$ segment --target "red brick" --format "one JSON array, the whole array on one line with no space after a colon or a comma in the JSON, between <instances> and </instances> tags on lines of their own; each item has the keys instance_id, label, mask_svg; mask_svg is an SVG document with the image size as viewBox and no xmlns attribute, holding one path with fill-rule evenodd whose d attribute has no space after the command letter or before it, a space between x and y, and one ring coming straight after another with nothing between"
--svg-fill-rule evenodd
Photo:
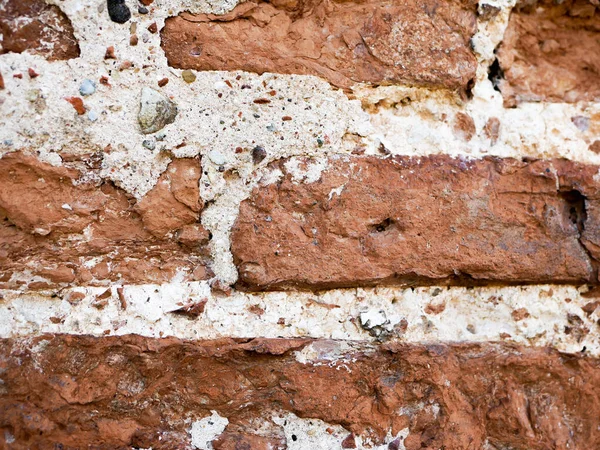
<instances>
[{"instance_id":1,"label":"red brick","mask_svg":"<svg viewBox=\"0 0 600 450\"><path fill-rule=\"evenodd\" d=\"M194 270L208 263L208 233L198 222L202 205L199 195L200 162L196 159L174 160L152 190L138 202L108 181L75 183L82 176L78 169L52 166L22 153L10 153L0 159L0 248L0 273L31 272L57 284L79 283L92 284L106 280L135 283L168 281L179 269L186 270L190 279L203 271ZM96 167L100 155L93 155L85 161L72 161L70 165L84 165ZM99 256L103 261L90 268L83 267L82 262ZM7 288L17 287L12 282L4 281L0 286ZM210 275L205 270L203 277Z\"/></svg>"},{"instance_id":2,"label":"red brick","mask_svg":"<svg viewBox=\"0 0 600 450\"><path fill-rule=\"evenodd\" d=\"M508 27L498 53L500 66L504 73L505 80L499 82L506 105L513 105L521 101L548 101L559 102L596 101L600 99L600 10L596 1L582 0L569 0L558 2L550 0L521 2L511 14Z\"/></svg>"},{"instance_id":3,"label":"red brick","mask_svg":"<svg viewBox=\"0 0 600 450\"><path fill-rule=\"evenodd\" d=\"M189 419L197 420L211 415L213 410L230 421L224 433L215 441L216 448L233 449L237 443L255 445L257 449L280 446L282 437L273 424L273 435L256 436L256 425L284 411L342 426L350 432L384 445L389 429L395 435L408 426L407 448L481 449L486 441L496 448L526 448L532 450L563 448L587 450L600 447L600 432L596 423L600 410L600 361L580 355L568 355L547 349L527 348L504 344L475 344L431 345L387 344L376 347L362 347L354 342L354 349L342 359L299 363L293 353L311 343L321 355L338 346L334 341L286 340L227 340L196 342L128 336L95 338L88 336L50 335L24 339L0 339L0 443L8 436L14 437L13 449L52 448L125 448L136 447L164 449L189 448Z\"/></svg>"},{"instance_id":4,"label":"red brick","mask_svg":"<svg viewBox=\"0 0 600 450\"><path fill-rule=\"evenodd\" d=\"M231 12L223 16L182 14L167 20L162 32L162 44L170 65L177 68L203 70L244 70L258 73L271 72L279 73L317 75L340 87L349 87L357 82L376 83L405 83L465 90L475 75L476 61L470 45L470 40L476 28L476 0L453 0L444 2L407 0L385 4L372 0L363 1L331 2L312 0L305 2L287 2L278 0L271 2L246 2L239 5Z\"/></svg>"},{"instance_id":5,"label":"red brick","mask_svg":"<svg viewBox=\"0 0 600 450\"><path fill-rule=\"evenodd\" d=\"M74 36L73 26L68 18L57 6L49 5L43 0L6 0L0 6L0 54L11 52L20 53L25 51L43 56L50 60L64 60L78 57L80 53L79 46Z\"/></svg>"},{"instance_id":6,"label":"red brick","mask_svg":"<svg viewBox=\"0 0 600 450\"><path fill-rule=\"evenodd\" d=\"M541 283L597 283L596 264L600 251L598 167L557 160L524 162L512 159L487 158L480 160L455 159L440 155L420 158L396 157L387 159L342 157L329 160L329 167L317 182L306 184L294 183L282 160L275 166L285 174L280 182L256 188L249 199L243 202L232 232L232 250L239 273L239 287L254 290L301 288L315 289L385 284L455 284L459 285Z\"/></svg>"}]
</instances>

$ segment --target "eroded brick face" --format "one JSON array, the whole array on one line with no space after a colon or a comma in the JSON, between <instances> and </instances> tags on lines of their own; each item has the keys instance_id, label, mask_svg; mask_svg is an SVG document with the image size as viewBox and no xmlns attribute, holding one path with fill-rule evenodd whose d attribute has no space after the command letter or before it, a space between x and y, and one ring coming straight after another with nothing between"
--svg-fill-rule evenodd
<instances>
[{"instance_id":1,"label":"eroded brick face","mask_svg":"<svg viewBox=\"0 0 600 450\"><path fill-rule=\"evenodd\" d=\"M421 283L469 285L487 283L597 283L598 233L598 167L559 160L525 162L512 159L487 158L480 160L454 159L446 155L419 158L333 158L318 182L304 184L294 182L284 160L276 166L285 174L279 182L257 188L249 199L243 202L232 235L232 250L240 275L240 287L256 290L286 288L323 288L402 283Z\"/></svg>"},{"instance_id":2,"label":"eroded brick face","mask_svg":"<svg viewBox=\"0 0 600 450\"><path fill-rule=\"evenodd\" d=\"M600 97L600 10L598 2L586 0L570 0L559 2L546 0L535 2L521 2L511 14L508 27L498 53L498 59L506 79L499 84L506 104L511 105L521 101L546 101L561 102L598 101Z\"/></svg>"},{"instance_id":3,"label":"eroded brick face","mask_svg":"<svg viewBox=\"0 0 600 450\"><path fill-rule=\"evenodd\" d=\"M222 16L184 14L167 20L162 33L162 44L170 65L174 67L201 70L244 70L259 73L267 72L314 75L321 77L338 87L348 87L359 82L383 84L400 83L465 90L475 74L476 62L469 41L475 31L475 14L477 2L471 0L433 1L404 0L388 3L383 3L369 0L344 2L324 0L305 1L243 2L230 13Z\"/></svg>"},{"instance_id":4,"label":"eroded brick face","mask_svg":"<svg viewBox=\"0 0 600 450\"><path fill-rule=\"evenodd\" d=\"M79 46L75 37L73 27L69 19L57 6L49 5L43 0L2 0L0 6L0 54L11 52L20 53L25 51L43 56L50 60L62 60L74 58L79 56Z\"/></svg>"},{"instance_id":5,"label":"eroded brick face","mask_svg":"<svg viewBox=\"0 0 600 450\"><path fill-rule=\"evenodd\" d=\"M95 182L83 181L79 170L73 168L55 167L22 153L11 153L0 159L0 271L3 288L14 288L27 284L29 288L42 288L74 283L93 284L105 280L135 283L168 281L179 270L185 271L190 279L204 279L207 275L206 269L208 233L199 223L199 216L202 206L199 195L200 162L196 159L174 160L151 191L139 201L127 196L121 189L100 179ZM92 155L78 164L98 166L97 155ZM24 279L19 274L32 274Z\"/></svg>"},{"instance_id":6,"label":"eroded brick face","mask_svg":"<svg viewBox=\"0 0 600 450\"><path fill-rule=\"evenodd\" d=\"M564 355L555 351L496 344L417 345L387 344L374 348L358 344L339 355L340 341L282 340L229 340L194 342L173 339L152 339L133 336L98 338L84 336L48 335L26 340L0 339L0 357L3 383L0 388L0 436L12 436L15 440L12 449L51 448L76 449L92 444L101 449L138 447L164 449L189 448L187 416L197 420L216 412L230 421L224 433L216 439L215 448L226 449L245 444L260 449L285 448L285 437L274 424L269 432L257 433L254 423L270 422L272 416L288 412L342 426L351 432L385 445L388 431L395 435L407 427L410 433L403 443L408 450L423 448L481 449L486 441L497 448L523 448L541 450L552 448L588 449L600 446L600 432L597 426L600 374L599 361L579 355ZM295 353L310 345L322 359L301 363L296 360Z\"/></svg>"}]
</instances>

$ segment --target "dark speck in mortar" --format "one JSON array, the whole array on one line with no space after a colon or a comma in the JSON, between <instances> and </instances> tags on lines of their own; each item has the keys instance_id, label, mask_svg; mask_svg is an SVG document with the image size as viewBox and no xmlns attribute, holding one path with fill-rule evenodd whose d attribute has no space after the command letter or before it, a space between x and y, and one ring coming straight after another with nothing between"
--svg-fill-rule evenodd
<instances>
[{"instance_id":1,"label":"dark speck in mortar","mask_svg":"<svg viewBox=\"0 0 600 450\"><path fill-rule=\"evenodd\" d=\"M112 21L118 23L122 24L127 22L131 17L131 13L124 0L107 0L107 7L109 15Z\"/></svg>"},{"instance_id":2,"label":"dark speck in mortar","mask_svg":"<svg viewBox=\"0 0 600 450\"><path fill-rule=\"evenodd\" d=\"M252 151L252 156L253 162L255 165L259 163L263 160L264 160L267 155L266 151L265 150L262 146L256 146Z\"/></svg>"}]
</instances>

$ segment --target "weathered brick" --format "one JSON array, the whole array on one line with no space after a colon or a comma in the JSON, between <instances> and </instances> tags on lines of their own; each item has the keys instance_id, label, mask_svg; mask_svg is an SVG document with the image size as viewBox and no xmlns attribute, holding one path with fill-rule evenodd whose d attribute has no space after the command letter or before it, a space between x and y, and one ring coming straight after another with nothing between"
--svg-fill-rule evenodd
<instances>
[{"instance_id":1,"label":"weathered brick","mask_svg":"<svg viewBox=\"0 0 600 450\"><path fill-rule=\"evenodd\" d=\"M48 335L33 338L0 340L0 441L13 440L11 449L54 448L92 448L107 449L138 447L164 449L189 448L189 419L198 420L216 412L230 422L216 442L217 448L235 448L235 442L250 443L261 449L286 444L273 424L272 435L255 436L257 423L269 423L272 415L290 412L304 418L320 419L380 444L385 443L388 430L394 435L407 427L410 433L403 443L410 450L422 448L483 449L485 441L496 448L524 448L535 450L553 448L588 449L600 447L600 432L597 426L599 406L600 361L580 355L567 355L551 350L492 343L443 345L387 344L375 348L355 343L301 339L289 340L224 340L196 342L128 336L97 338L88 336ZM310 347L305 354L315 354L317 359L299 362L294 353Z\"/></svg>"},{"instance_id":2,"label":"weathered brick","mask_svg":"<svg viewBox=\"0 0 600 450\"><path fill-rule=\"evenodd\" d=\"M343 157L330 159L328 168L317 182L305 184L294 182L283 160L275 165L285 174L279 182L257 187L249 199L243 202L232 232L232 251L239 270L239 287L255 290L298 288L319 289L323 288L406 283L412 284L429 283L470 285L496 283L597 283L600 234L598 167L561 160L533 161L493 158L474 160L437 155L423 158L393 157L388 159Z\"/></svg>"},{"instance_id":3,"label":"weathered brick","mask_svg":"<svg viewBox=\"0 0 600 450\"><path fill-rule=\"evenodd\" d=\"M0 54L11 52L20 53L26 51L30 53L42 55L50 60L64 60L78 57L80 53L79 46L75 37L73 27L69 19L57 6L49 5L43 0L6 0L0 3Z\"/></svg>"},{"instance_id":4,"label":"weathered brick","mask_svg":"<svg viewBox=\"0 0 600 450\"><path fill-rule=\"evenodd\" d=\"M44 277L45 281L39 281L29 276L29 288L44 288L56 284L73 283L92 284L106 280L121 280L133 283L167 281L180 269L188 271L190 278L207 276L206 271L198 270L207 262L207 234L198 222L201 205L199 194L200 162L195 159L174 160L153 189L138 203L108 181L88 182L82 181L80 171L73 168L55 167L19 152L5 155L0 161L0 270L3 275L0 285L5 288L16 288L26 282L18 277L11 280L12 275L29 271L34 276ZM86 162L91 165L98 164L97 155L92 155ZM88 177L95 172L91 169L85 172ZM184 242L179 242L179 236L185 236ZM187 228L196 227L194 234Z\"/></svg>"},{"instance_id":5,"label":"weathered brick","mask_svg":"<svg viewBox=\"0 0 600 450\"><path fill-rule=\"evenodd\" d=\"M569 0L558 2L550 0L522 1L511 14L508 27L498 53L498 59L505 78L500 81L500 87L506 104L513 105L521 101L548 101L561 102L596 101L600 100L600 11L598 3L594 0Z\"/></svg>"},{"instance_id":6,"label":"weathered brick","mask_svg":"<svg viewBox=\"0 0 600 450\"><path fill-rule=\"evenodd\" d=\"M475 75L476 61L469 42L476 28L476 0L454 0L446 2L405 0L388 3L373 1L330 2L321 0L302 2L272 1L244 2L224 16L183 14L167 20L162 33L162 44L170 65L179 68L202 70L243 70L260 73L267 72L315 75L326 79L335 86L348 87L358 82L383 84L403 83L465 90Z\"/></svg>"}]
</instances>

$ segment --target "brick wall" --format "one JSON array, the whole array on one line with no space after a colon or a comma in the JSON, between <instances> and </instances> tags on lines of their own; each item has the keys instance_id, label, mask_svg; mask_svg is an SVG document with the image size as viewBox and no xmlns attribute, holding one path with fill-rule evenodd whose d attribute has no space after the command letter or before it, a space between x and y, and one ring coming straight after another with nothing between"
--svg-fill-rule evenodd
<instances>
[{"instance_id":1,"label":"brick wall","mask_svg":"<svg viewBox=\"0 0 600 450\"><path fill-rule=\"evenodd\" d=\"M0 0L0 449L201 449L205 450L420 449L592 449L600 447L600 277L600 3L596 0L412 0L376 1Z\"/></svg>"}]
</instances>

